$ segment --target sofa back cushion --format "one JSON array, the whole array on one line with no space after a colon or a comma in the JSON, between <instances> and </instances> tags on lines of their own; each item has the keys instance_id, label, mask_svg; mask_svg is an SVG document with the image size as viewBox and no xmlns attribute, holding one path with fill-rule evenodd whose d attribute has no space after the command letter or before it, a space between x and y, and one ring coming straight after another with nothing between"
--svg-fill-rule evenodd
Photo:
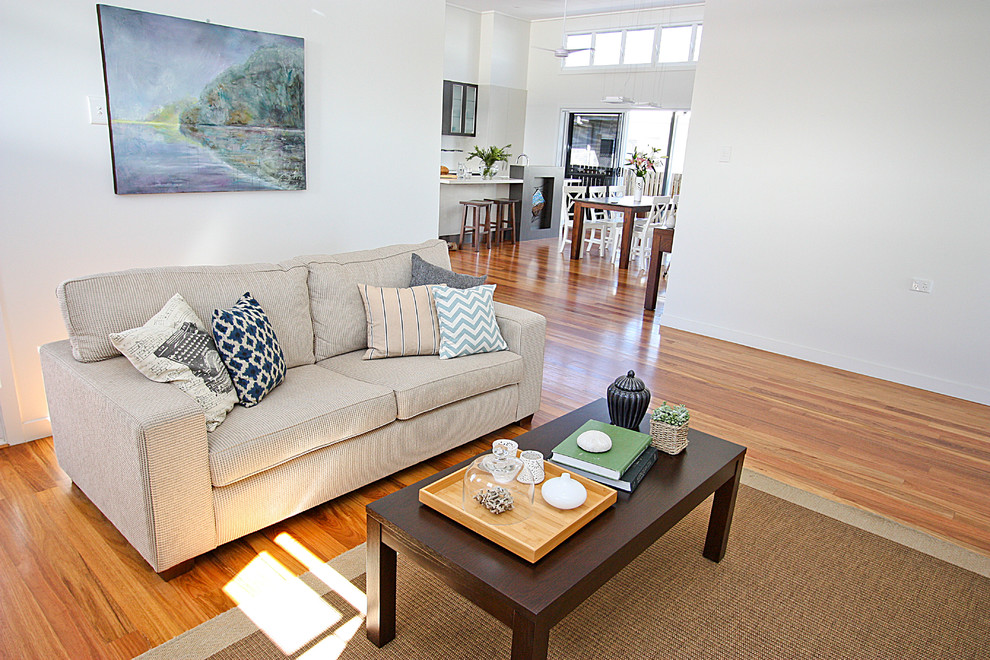
<instances>
[{"instance_id":1,"label":"sofa back cushion","mask_svg":"<svg viewBox=\"0 0 990 660\"><path fill-rule=\"evenodd\" d=\"M110 342L108 335L141 326L157 313L174 294L179 292L201 319L212 319L213 310L231 307L245 292L250 292L266 312L283 350L287 367L314 363L312 322L307 284L308 271L305 265L293 262L286 264L266 264L145 268L99 274L68 280L59 285L57 294L74 356L79 361L92 362L120 355Z\"/></svg>"},{"instance_id":2,"label":"sofa back cushion","mask_svg":"<svg viewBox=\"0 0 990 660\"><path fill-rule=\"evenodd\" d=\"M319 255L300 257L296 259L309 267L309 288L315 338L315 356L320 360L367 347L367 325L364 304L357 285L366 284L378 287L404 288L409 286L411 275L411 255L415 253L432 263L449 268L450 264L446 242L436 239L419 244L389 246L372 250L351 252L334 255Z\"/></svg>"}]
</instances>

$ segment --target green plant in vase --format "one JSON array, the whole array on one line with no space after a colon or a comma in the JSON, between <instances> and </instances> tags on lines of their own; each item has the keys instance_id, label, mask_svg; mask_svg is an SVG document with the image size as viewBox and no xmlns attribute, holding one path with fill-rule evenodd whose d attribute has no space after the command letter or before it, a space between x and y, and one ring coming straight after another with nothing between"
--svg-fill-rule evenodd
<instances>
[{"instance_id":1,"label":"green plant in vase","mask_svg":"<svg viewBox=\"0 0 990 660\"><path fill-rule=\"evenodd\" d=\"M507 150L513 145L508 144L503 147L490 146L485 149L475 146L474 151L468 155L468 160L475 158L481 160L484 165L482 173L483 178L490 179L496 174L495 164L499 162L507 162L511 155Z\"/></svg>"}]
</instances>

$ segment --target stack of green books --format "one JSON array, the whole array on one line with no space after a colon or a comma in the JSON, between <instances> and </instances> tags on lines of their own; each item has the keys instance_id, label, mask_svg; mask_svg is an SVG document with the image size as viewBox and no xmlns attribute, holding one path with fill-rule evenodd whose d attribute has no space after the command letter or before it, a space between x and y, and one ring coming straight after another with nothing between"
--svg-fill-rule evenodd
<instances>
[{"instance_id":1,"label":"stack of green books","mask_svg":"<svg viewBox=\"0 0 990 660\"><path fill-rule=\"evenodd\" d=\"M591 419L554 448L550 460L583 476L618 489L630 492L635 489L657 459L658 451L650 445L650 435L597 421ZM577 446L577 437L588 430L596 430L606 433L612 441L612 448L605 452L595 453L586 451Z\"/></svg>"}]
</instances>

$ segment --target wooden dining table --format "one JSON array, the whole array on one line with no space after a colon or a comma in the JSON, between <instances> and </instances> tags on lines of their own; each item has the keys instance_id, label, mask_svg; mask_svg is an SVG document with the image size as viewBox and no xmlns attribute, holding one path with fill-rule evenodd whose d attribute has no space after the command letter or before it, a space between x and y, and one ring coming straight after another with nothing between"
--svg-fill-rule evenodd
<instances>
[{"instance_id":1,"label":"wooden dining table","mask_svg":"<svg viewBox=\"0 0 990 660\"><path fill-rule=\"evenodd\" d=\"M604 198L579 198L574 201L574 217L572 229L571 250L571 259L581 259L583 250L584 218L584 209L595 209L623 213L623 226L620 250L619 269L625 269L629 267L631 241L636 217L646 215L652 207L653 197L644 195L639 202L634 201L633 196Z\"/></svg>"}]
</instances>

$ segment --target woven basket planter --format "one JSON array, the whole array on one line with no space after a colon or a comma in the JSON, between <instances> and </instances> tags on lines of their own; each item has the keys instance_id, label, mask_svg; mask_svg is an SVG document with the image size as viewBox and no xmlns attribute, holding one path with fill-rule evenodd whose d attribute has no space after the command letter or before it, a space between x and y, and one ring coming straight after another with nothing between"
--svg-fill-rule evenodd
<instances>
[{"instance_id":1,"label":"woven basket planter","mask_svg":"<svg viewBox=\"0 0 990 660\"><path fill-rule=\"evenodd\" d=\"M673 455L680 453L688 444L688 436L689 422L679 426L674 426L660 422L651 419L650 429L651 441L652 446L663 452Z\"/></svg>"}]
</instances>

